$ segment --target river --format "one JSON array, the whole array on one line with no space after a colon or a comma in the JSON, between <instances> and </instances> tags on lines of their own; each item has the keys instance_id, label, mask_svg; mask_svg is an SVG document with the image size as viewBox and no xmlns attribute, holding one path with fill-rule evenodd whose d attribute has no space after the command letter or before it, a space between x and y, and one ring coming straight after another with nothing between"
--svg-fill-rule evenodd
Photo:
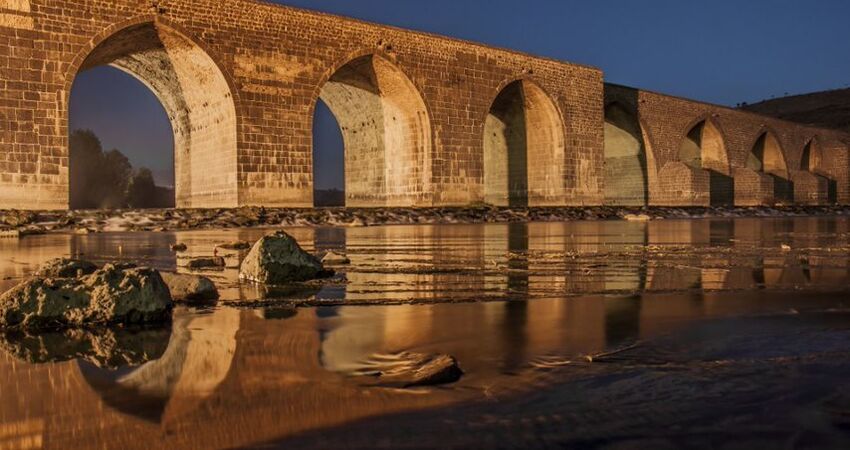
<instances>
[{"instance_id":1,"label":"river","mask_svg":"<svg viewBox=\"0 0 850 450\"><path fill-rule=\"evenodd\" d=\"M176 309L172 323L165 328L97 330L46 335L7 334L0 339L0 448L387 448L578 447L582 448L793 447L847 446L850 433L850 385L845 381L850 362L850 305L847 295L850 272L850 219L817 216L812 218L663 220L648 222L611 221L477 225L417 225L358 228L287 228L309 252L341 251L352 260L331 283L294 289L263 289L237 282L237 269L203 272L218 284L223 298L213 307ZM73 256L98 262L130 261L177 271L183 257L212 255L217 244L258 238L270 230L248 230L41 235L0 241L0 291L11 288L52 257ZM408 352L450 354L466 373L458 383L439 387L400 389L378 386L369 374L400 363ZM190 252L180 257L169 249L175 243L186 243Z\"/></svg>"}]
</instances>

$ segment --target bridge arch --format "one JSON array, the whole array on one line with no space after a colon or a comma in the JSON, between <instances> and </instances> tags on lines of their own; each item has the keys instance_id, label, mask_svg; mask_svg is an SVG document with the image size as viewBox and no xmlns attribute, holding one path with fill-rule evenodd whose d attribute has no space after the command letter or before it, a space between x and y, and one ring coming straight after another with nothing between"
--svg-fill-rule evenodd
<instances>
[{"instance_id":1,"label":"bridge arch","mask_svg":"<svg viewBox=\"0 0 850 450\"><path fill-rule=\"evenodd\" d=\"M794 183L795 193L795 202L809 204L833 204L838 202L838 194L837 181L832 178L824 166L824 157L818 137L816 136L809 139L804 146L800 157L800 172L793 173L792 179Z\"/></svg>"},{"instance_id":2,"label":"bridge arch","mask_svg":"<svg viewBox=\"0 0 850 450\"><path fill-rule=\"evenodd\" d=\"M746 165L749 169L786 178L788 177L788 167L785 156L785 152L780 142L773 131L765 128L759 132L755 141L751 146Z\"/></svg>"},{"instance_id":3,"label":"bridge arch","mask_svg":"<svg viewBox=\"0 0 850 450\"><path fill-rule=\"evenodd\" d=\"M407 75L387 56L377 52L366 52L353 55L333 68L319 86L311 106L311 125L318 102L324 102L336 119L341 131L344 146L345 204L350 207L412 206L428 206L433 202L432 169L433 133L429 110L419 89Z\"/></svg>"},{"instance_id":4,"label":"bridge arch","mask_svg":"<svg viewBox=\"0 0 850 450\"><path fill-rule=\"evenodd\" d=\"M710 117L702 117L688 127L683 135L678 151L678 160L693 170L706 172L708 176L708 189L709 205L725 205L734 203L734 186L725 138L718 124Z\"/></svg>"},{"instance_id":5,"label":"bridge arch","mask_svg":"<svg viewBox=\"0 0 850 450\"><path fill-rule=\"evenodd\" d=\"M484 202L498 206L539 206L556 205L562 202L565 188L565 129L563 116L549 94L538 84L525 78L504 82L492 101L484 123L483 151Z\"/></svg>"},{"instance_id":6,"label":"bridge arch","mask_svg":"<svg viewBox=\"0 0 850 450\"><path fill-rule=\"evenodd\" d=\"M746 161L746 167L754 172L766 174L773 179L773 200L781 202L790 203L794 202L794 185L791 179L785 152L775 132L767 128L763 128L758 134L756 140L752 145Z\"/></svg>"},{"instance_id":7,"label":"bridge arch","mask_svg":"<svg viewBox=\"0 0 850 450\"><path fill-rule=\"evenodd\" d=\"M646 205L649 201L650 185L654 183L655 162L645 128L631 109L616 101L608 104L605 108L604 142L605 166L605 193L606 203L613 205L632 206Z\"/></svg>"},{"instance_id":8,"label":"bridge arch","mask_svg":"<svg viewBox=\"0 0 850 450\"><path fill-rule=\"evenodd\" d=\"M229 75L210 50L179 27L159 17L142 16L112 26L104 30L79 53L70 66L65 78L64 99L67 108L74 81L81 72L100 66L111 66L124 72L140 81L155 95L167 113L174 136L174 153L176 205L181 208L204 207L233 207L238 205L238 135L237 92ZM69 169L74 171L74 162L69 153ZM66 130L69 118L66 113L64 120Z\"/></svg>"},{"instance_id":9,"label":"bridge arch","mask_svg":"<svg viewBox=\"0 0 850 450\"><path fill-rule=\"evenodd\" d=\"M801 170L817 174L822 168L823 155L817 137L812 137L805 145L802 152L800 166Z\"/></svg>"}]
</instances>

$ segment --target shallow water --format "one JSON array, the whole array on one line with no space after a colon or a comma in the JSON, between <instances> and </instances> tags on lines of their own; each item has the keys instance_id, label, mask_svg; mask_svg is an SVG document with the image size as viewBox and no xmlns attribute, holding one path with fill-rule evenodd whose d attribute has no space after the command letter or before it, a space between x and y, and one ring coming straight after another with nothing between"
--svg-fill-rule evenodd
<instances>
[{"instance_id":1,"label":"shallow water","mask_svg":"<svg viewBox=\"0 0 850 450\"><path fill-rule=\"evenodd\" d=\"M348 253L353 265L339 268L347 280L314 288L268 291L237 283L235 269L206 273L223 288L223 300L213 309L178 308L168 328L32 336L8 335L0 341L0 448L225 448L259 446L339 448L571 446L575 447L720 446L838 446L845 443L850 399L844 379L849 367L850 305L845 293L849 276L850 223L844 218L821 218L666 221L403 226L287 230L309 251L339 250ZM0 290L8 289L50 258L73 255L97 261L126 260L173 271L179 263L168 245L186 242L190 255L209 255L219 243L257 239L269 230L31 236L18 241L0 241ZM395 364L405 352L455 355L466 374L459 383L441 387L402 390L376 387L367 373ZM308 300L312 307L292 308L293 300Z\"/></svg>"}]
</instances>

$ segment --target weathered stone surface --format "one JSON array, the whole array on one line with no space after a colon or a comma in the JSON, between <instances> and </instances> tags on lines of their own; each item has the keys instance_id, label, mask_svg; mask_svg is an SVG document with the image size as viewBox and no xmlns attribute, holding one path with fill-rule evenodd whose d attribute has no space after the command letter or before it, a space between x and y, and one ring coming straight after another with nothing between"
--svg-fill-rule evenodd
<instances>
[{"instance_id":1,"label":"weathered stone surface","mask_svg":"<svg viewBox=\"0 0 850 450\"><path fill-rule=\"evenodd\" d=\"M59 258L50 261L41 266L34 276L40 278L72 278L92 274L98 269L97 265L90 262L81 260L64 258Z\"/></svg>"},{"instance_id":2,"label":"weathered stone surface","mask_svg":"<svg viewBox=\"0 0 850 450\"><path fill-rule=\"evenodd\" d=\"M170 249L175 252L184 252L188 250L188 246L185 244L181 243L177 243L170 246Z\"/></svg>"},{"instance_id":3,"label":"weathered stone surface","mask_svg":"<svg viewBox=\"0 0 850 450\"><path fill-rule=\"evenodd\" d=\"M221 244L216 247L218 249L236 251L245 250L249 250L252 248L252 244L247 241L236 241L231 243Z\"/></svg>"},{"instance_id":4,"label":"weathered stone surface","mask_svg":"<svg viewBox=\"0 0 850 450\"><path fill-rule=\"evenodd\" d=\"M0 297L0 328L46 329L111 324L136 324L165 321L169 318L173 303L168 287L156 270L145 268L122 269L112 265L107 265L102 269L81 278L33 278L23 282Z\"/></svg>"},{"instance_id":5,"label":"weathered stone surface","mask_svg":"<svg viewBox=\"0 0 850 450\"><path fill-rule=\"evenodd\" d=\"M240 271L240 279L271 285L305 281L321 277L325 274L322 264L319 260L302 249L294 238L281 231L261 238L253 247L243 262Z\"/></svg>"},{"instance_id":6,"label":"weathered stone surface","mask_svg":"<svg viewBox=\"0 0 850 450\"><path fill-rule=\"evenodd\" d=\"M399 357L399 361L395 365L376 374L378 383L383 386L400 387L405 388L446 384L456 382L463 376L463 372L454 357L442 354L430 354L402 353Z\"/></svg>"},{"instance_id":7,"label":"weathered stone surface","mask_svg":"<svg viewBox=\"0 0 850 450\"><path fill-rule=\"evenodd\" d=\"M185 267L194 270L198 269L213 268L222 268L226 266L225 258L219 257L199 257L197 258L192 258L186 261Z\"/></svg>"},{"instance_id":8,"label":"weathered stone surface","mask_svg":"<svg viewBox=\"0 0 850 450\"><path fill-rule=\"evenodd\" d=\"M205 302L217 300L220 296L215 285L209 278L196 275L169 273L171 272L161 272L160 274L169 289L174 302Z\"/></svg>"},{"instance_id":9,"label":"weathered stone surface","mask_svg":"<svg viewBox=\"0 0 850 450\"><path fill-rule=\"evenodd\" d=\"M321 260L323 264L334 265L346 265L351 263L351 261L346 255L331 251L330 251L325 254Z\"/></svg>"},{"instance_id":10,"label":"weathered stone surface","mask_svg":"<svg viewBox=\"0 0 850 450\"><path fill-rule=\"evenodd\" d=\"M37 217L37 215L30 211L10 210L0 214L0 224L9 226L10 227L20 227L31 223L35 221Z\"/></svg>"},{"instance_id":11,"label":"weathered stone surface","mask_svg":"<svg viewBox=\"0 0 850 450\"><path fill-rule=\"evenodd\" d=\"M110 327L103 327L95 329L67 329L60 331L54 331L30 333L24 330L15 330L0 334L0 348L19 360L34 364L61 362L76 359L84 360L98 367L113 369L135 366L160 358L166 350L171 333L169 328L137 329Z\"/></svg>"},{"instance_id":12,"label":"weathered stone surface","mask_svg":"<svg viewBox=\"0 0 850 450\"><path fill-rule=\"evenodd\" d=\"M722 158L701 158L700 171L716 170L724 177L745 166L754 141L769 128L788 164L780 176L799 169L806 143L815 140L822 156L805 170L836 183L836 195L840 202L850 202L848 134L798 125L729 108L606 84L601 70L462 41L250 0L170 0L152 8L148 0L16 0L0 2L0 42L6 44L0 57L3 99L0 108L0 147L4 151L0 167L0 208L57 209L68 208L70 161L66 126L70 112L66 99L79 72L112 65L139 78L159 99L173 125L177 206L184 208L229 208L245 206L220 222L229 226L254 226L266 220L260 207L309 207L313 205L312 106L322 99L334 112L344 133L347 206L444 206L491 202L551 206L602 205L607 181L615 204L706 205L712 201L707 175L681 170L669 172L671 189L664 189L662 170L671 163L684 163L679 147L702 122L717 122L718 138L697 145L707 155L717 148ZM606 107L616 102L635 120L618 128L630 135L626 149L604 145ZM201 212L180 222L180 228L193 227L207 220ZM800 198L825 198L810 187L795 193ZM32 218L15 216L6 222L20 224Z\"/></svg>"}]
</instances>

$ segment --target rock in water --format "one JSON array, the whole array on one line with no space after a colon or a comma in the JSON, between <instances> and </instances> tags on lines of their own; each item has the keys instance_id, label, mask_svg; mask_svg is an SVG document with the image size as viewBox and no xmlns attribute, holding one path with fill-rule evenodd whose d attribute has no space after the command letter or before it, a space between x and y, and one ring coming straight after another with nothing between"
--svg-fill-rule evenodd
<instances>
[{"instance_id":1,"label":"rock in water","mask_svg":"<svg viewBox=\"0 0 850 450\"><path fill-rule=\"evenodd\" d=\"M202 276L161 272L162 279L168 287L174 302L204 302L218 300L219 294L215 285L209 278Z\"/></svg>"},{"instance_id":2,"label":"rock in water","mask_svg":"<svg viewBox=\"0 0 850 450\"><path fill-rule=\"evenodd\" d=\"M306 281L319 278L326 274L321 263L318 259L302 250L294 238L281 231L261 238L253 247L242 263L240 271L240 279L272 285Z\"/></svg>"},{"instance_id":3,"label":"rock in water","mask_svg":"<svg viewBox=\"0 0 850 450\"><path fill-rule=\"evenodd\" d=\"M186 267L193 270L201 269L224 268L226 265L226 261L221 257L213 256L215 257L202 257L189 259L187 263L186 262Z\"/></svg>"},{"instance_id":4,"label":"rock in water","mask_svg":"<svg viewBox=\"0 0 850 450\"><path fill-rule=\"evenodd\" d=\"M405 352L391 357L388 364L383 362L378 366L377 377L376 381L378 385L388 387L406 388L447 384L457 382L464 374L456 359L450 355L440 354L422 354ZM385 358L376 357L380 360Z\"/></svg>"},{"instance_id":5,"label":"rock in water","mask_svg":"<svg viewBox=\"0 0 850 450\"><path fill-rule=\"evenodd\" d=\"M103 269L79 278L34 278L23 282L0 297L0 328L45 329L55 329L112 324L136 324L161 322L169 319L173 304L168 287L156 270L145 268L121 268L107 264Z\"/></svg>"},{"instance_id":6,"label":"rock in water","mask_svg":"<svg viewBox=\"0 0 850 450\"><path fill-rule=\"evenodd\" d=\"M244 241L235 241L230 243L222 244L216 246L217 249L232 250L249 250L252 246L250 242Z\"/></svg>"},{"instance_id":7,"label":"rock in water","mask_svg":"<svg viewBox=\"0 0 850 450\"><path fill-rule=\"evenodd\" d=\"M99 268L94 264L87 261L63 258L59 258L50 261L41 266L35 276L39 278L70 278L93 274Z\"/></svg>"},{"instance_id":8,"label":"rock in water","mask_svg":"<svg viewBox=\"0 0 850 450\"><path fill-rule=\"evenodd\" d=\"M333 251L328 251L322 259L322 264L337 265L346 265L351 263L351 260L347 256Z\"/></svg>"}]
</instances>

